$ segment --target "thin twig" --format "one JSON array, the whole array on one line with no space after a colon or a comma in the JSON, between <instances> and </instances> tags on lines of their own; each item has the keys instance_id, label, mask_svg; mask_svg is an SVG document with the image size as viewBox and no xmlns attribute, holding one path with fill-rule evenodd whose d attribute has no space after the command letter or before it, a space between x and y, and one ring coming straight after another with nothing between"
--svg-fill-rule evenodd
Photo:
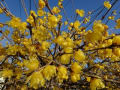
<instances>
[{"instance_id":1,"label":"thin twig","mask_svg":"<svg viewBox=\"0 0 120 90\"><path fill-rule=\"evenodd\" d=\"M9 16L11 18L15 16L11 13L11 12L6 9L6 7L1 3L3 2L0 2L1 8L5 14Z\"/></svg>"},{"instance_id":2,"label":"thin twig","mask_svg":"<svg viewBox=\"0 0 120 90\"><path fill-rule=\"evenodd\" d=\"M36 2L36 0L34 0L34 2L36 10L38 10L38 6Z\"/></svg>"},{"instance_id":3,"label":"thin twig","mask_svg":"<svg viewBox=\"0 0 120 90\"><path fill-rule=\"evenodd\" d=\"M48 0L44 0L45 3L47 8L52 15L54 15L54 13L52 11L48 2Z\"/></svg>"},{"instance_id":4,"label":"thin twig","mask_svg":"<svg viewBox=\"0 0 120 90\"><path fill-rule=\"evenodd\" d=\"M10 43L11 44L13 45L13 41L6 36L2 31L1 29L0 32L0 33L4 34L3 35Z\"/></svg>"},{"instance_id":5,"label":"thin twig","mask_svg":"<svg viewBox=\"0 0 120 90\"><path fill-rule=\"evenodd\" d=\"M4 3L9 12L10 12L10 10L6 2L4 1L6 0L3 0Z\"/></svg>"},{"instance_id":6,"label":"thin twig","mask_svg":"<svg viewBox=\"0 0 120 90\"><path fill-rule=\"evenodd\" d=\"M97 78L101 79L105 81L112 82L120 84L120 81L115 80L111 79L105 79L101 76L96 75L92 74L82 73L85 75L91 77Z\"/></svg>"},{"instance_id":7,"label":"thin twig","mask_svg":"<svg viewBox=\"0 0 120 90\"><path fill-rule=\"evenodd\" d=\"M115 0L115 3L114 1L110 9L102 16L101 20L104 20L106 16L110 11L113 7L119 0Z\"/></svg>"},{"instance_id":8,"label":"thin twig","mask_svg":"<svg viewBox=\"0 0 120 90\"><path fill-rule=\"evenodd\" d=\"M24 11L27 17L28 17L28 15L27 10L25 5L24 0L21 0L22 7L24 8Z\"/></svg>"}]
</instances>

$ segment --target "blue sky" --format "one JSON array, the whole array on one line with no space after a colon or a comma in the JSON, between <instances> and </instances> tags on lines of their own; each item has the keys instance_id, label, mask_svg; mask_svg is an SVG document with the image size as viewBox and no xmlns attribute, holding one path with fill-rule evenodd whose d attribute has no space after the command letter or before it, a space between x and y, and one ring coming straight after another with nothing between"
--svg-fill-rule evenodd
<instances>
[{"instance_id":1,"label":"blue sky","mask_svg":"<svg viewBox=\"0 0 120 90\"><path fill-rule=\"evenodd\" d=\"M67 14L67 16L69 19L73 19L74 17L75 8L76 9L84 9L86 13L89 11L94 10L101 6L101 4L102 6L105 0L64 0L63 3L63 5ZM27 20L26 19L25 13L23 7L22 9L21 0L5 0L11 12L16 16L22 18L23 21ZM51 9L52 7L57 5L57 1L59 0L48 0L50 4ZM24 0L27 8L27 11L31 10L30 9L30 0ZM7 16L1 15L0 16L0 22L4 22L7 18L4 18ZM32 10L36 10L35 8L34 1L35 0L31 0L31 8ZM38 0L35 1L38 2ZM111 0L113 1L115 0Z\"/></svg>"},{"instance_id":2,"label":"blue sky","mask_svg":"<svg viewBox=\"0 0 120 90\"><path fill-rule=\"evenodd\" d=\"M78 9L76 8L83 9L86 11L93 10L103 4L104 0L64 0L63 4L67 13L68 18L69 17L72 16L74 11L72 10ZM9 8L12 13L16 16L21 17L24 21L25 17L26 19L24 11L21 5L21 1L20 3L21 0L5 0L8 5ZM57 1L59 0L48 0L50 4L51 8L52 7L57 5ZM29 10L30 4L30 0L24 0L27 8L27 10ZM31 9L34 10L35 10L34 0L31 0ZM0 22L2 18L3 19L1 16L0 20ZM39 0L35 0L37 1Z\"/></svg>"},{"instance_id":3,"label":"blue sky","mask_svg":"<svg viewBox=\"0 0 120 90\"><path fill-rule=\"evenodd\" d=\"M65 9L67 16L69 19L73 20L75 13L75 9L81 9L85 10L86 14L88 11L94 10L101 6L103 6L103 4L105 0L64 0L63 3L63 5ZM11 12L12 13L16 16L21 18L23 22L24 21L26 20L26 18L25 13L23 7L22 9L21 0L5 0L5 1L7 4ZM53 6L57 6L57 4L58 0L48 0L50 4L51 9ZM3 14L4 15L0 15L0 22L4 22L10 18L5 18L7 17ZM30 0L24 0L27 8L28 13L30 9ZM35 0L31 0L31 8L32 10L36 10L35 8L34 1ZM115 25L113 24L115 23L111 22L108 24L113 27ZM35 1L38 2L38 0ZM120 12L120 7L119 10ZM111 0L113 1L115 0ZM0 0L1 1L3 0ZM118 4L119 6L119 3ZM113 9L114 11L114 8Z\"/></svg>"},{"instance_id":4,"label":"blue sky","mask_svg":"<svg viewBox=\"0 0 120 90\"><path fill-rule=\"evenodd\" d=\"M94 10L103 5L103 4L105 0L64 0L63 3L63 5L67 14L67 16L69 19L73 19L74 17L73 18L75 11L75 9L81 9L85 10L86 14L88 11ZM13 13L15 16L20 17L24 22L26 19L26 18L24 10L21 5L21 0L5 0L12 14ZM51 9L53 6L57 6L57 1L59 0L48 0L50 4ZM0 22L4 22L10 18L6 18L6 16L4 15L0 15ZM30 9L30 0L24 0L27 8L27 11L31 10ZM34 0L31 0L31 9L33 10L37 10L35 9ZM111 22L108 24L113 27L115 25L113 24L115 23ZM4 40L0 43L5 43L6 40ZM95 60L98 62L99 59ZM115 9L117 8L113 8L113 10ZM116 31L114 32L118 32L120 31ZM118 3L117 6L119 5ZM120 12L120 7L119 10ZM39 0L36 0L37 1Z\"/></svg>"}]
</instances>

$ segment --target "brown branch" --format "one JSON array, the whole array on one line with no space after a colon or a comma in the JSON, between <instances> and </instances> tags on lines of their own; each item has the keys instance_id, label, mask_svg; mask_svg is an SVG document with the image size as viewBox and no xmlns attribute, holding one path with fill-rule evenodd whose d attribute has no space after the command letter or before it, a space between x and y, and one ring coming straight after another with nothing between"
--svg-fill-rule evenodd
<instances>
[{"instance_id":1,"label":"brown branch","mask_svg":"<svg viewBox=\"0 0 120 90\"><path fill-rule=\"evenodd\" d=\"M48 0L44 0L45 3L47 8L52 15L54 15L54 13L52 11L48 2Z\"/></svg>"},{"instance_id":2,"label":"brown branch","mask_svg":"<svg viewBox=\"0 0 120 90\"><path fill-rule=\"evenodd\" d=\"M5 25L9 25L1 22L0 22L0 24Z\"/></svg>"},{"instance_id":3,"label":"brown branch","mask_svg":"<svg viewBox=\"0 0 120 90\"><path fill-rule=\"evenodd\" d=\"M87 28L93 23L98 16L102 13L105 8L103 7L94 17L92 21L90 22L89 23L86 27Z\"/></svg>"},{"instance_id":4,"label":"brown branch","mask_svg":"<svg viewBox=\"0 0 120 90\"><path fill-rule=\"evenodd\" d=\"M11 12L6 9L6 8L2 3L1 1L0 3L1 7L0 7L6 15L7 15L11 18L15 16L11 13Z\"/></svg>"},{"instance_id":5,"label":"brown branch","mask_svg":"<svg viewBox=\"0 0 120 90\"><path fill-rule=\"evenodd\" d=\"M90 77L97 78L98 78L108 82L111 82L120 84L120 81L115 80L111 79L104 79L103 76L101 76L90 74L84 73L82 74Z\"/></svg>"},{"instance_id":6,"label":"brown branch","mask_svg":"<svg viewBox=\"0 0 120 90\"><path fill-rule=\"evenodd\" d=\"M114 48L114 47L118 47L119 46L120 47L120 45L114 45L114 44L107 47L102 47L102 48L95 48L95 49L91 49L91 50L83 50L83 52L88 52L88 51L96 51L96 50L100 50L100 49ZM83 49L83 47L81 48L82 47L74 48L74 49ZM84 46L84 45L83 46Z\"/></svg>"},{"instance_id":7,"label":"brown branch","mask_svg":"<svg viewBox=\"0 0 120 90\"><path fill-rule=\"evenodd\" d=\"M7 8L10 13L10 10L6 2L4 1L6 0L2 0Z\"/></svg>"},{"instance_id":8,"label":"brown branch","mask_svg":"<svg viewBox=\"0 0 120 90\"><path fill-rule=\"evenodd\" d=\"M0 32L0 33L4 34L3 35L10 43L11 44L13 45L13 41L6 36L2 31L1 29Z\"/></svg>"},{"instance_id":9,"label":"brown branch","mask_svg":"<svg viewBox=\"0 0 120 90\"><path fill-rule=\"evenodd\" d=\"M109 12L117 2L118 1L120 0L115 0L112 5L110 9L103 15L105 16L102 16L101 20L105 20L104 19Z\"/></svg>"},{"instance_id":10,"label":"brown branch","mask_svg":"<svg viewBox=\"0 0 120 90\"><path fill-rule=\"evenodd\" d=\"M52 54L52 57L54 57L49 47L48 50L48 51L51 56Z\"/></svg>"},{"instance_id":11,"label":"brown branch","mask_svg":"<svg viewBox=\"0 0 120 90\"><path fill-rule=\"evenodd\" d=\"M60 34L61 28L62 22L63 21L59 21L58 24L58 37Z\"/></svg>"}]
</instances>

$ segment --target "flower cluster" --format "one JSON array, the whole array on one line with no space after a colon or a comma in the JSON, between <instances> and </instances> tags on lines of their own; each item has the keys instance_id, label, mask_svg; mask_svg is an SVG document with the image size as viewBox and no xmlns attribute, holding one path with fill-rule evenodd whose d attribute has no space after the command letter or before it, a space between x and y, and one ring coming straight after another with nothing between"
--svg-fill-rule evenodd
<instances>
[{"instance_id":1,"label":"flower cluster","mask_svg":"<svg viewBox=\"0 0 120 90\"><path fill-rule=\"evenodd\" d=\"M82 9L76 9L75 18L74 20L68 20L64 14L63 16L62 10L65 14L63 0L58 0L57 5L51 8L49 4L48 0L38 0L38 7L37 11L31 10L25 21L15 16L10 15L11 19L4 23L0 23L0 29L1 27L0 34L1 34L0 39L1 42L8 41L5 43L0 45L0 77L4 78L6 82L6 88L12 88L12 90L14 85L15 90L19 90L20 87L22 90L47 88L52 89L58 90L62 87L73 88L75 84L78 88L87 90L89 89L93 90L107 88L115 88L119 85L120 77L119 72L120 74L120 62L119 64L120 58L120 35L112 32L110 30L120 29L120 19L115 17L117 11L113 10L110 16L106 15L102 16L101 20L95 19L100 16L92 17L95 11L90 11L87 13ZM112 8L113 3L105 0L103 8L105 7L109 9L107 12ZM106 23L115 21L115 26L111 29L112 28ZM5 13L3 8L0 8L0 14Z\"/></svg>"}]
</instances>

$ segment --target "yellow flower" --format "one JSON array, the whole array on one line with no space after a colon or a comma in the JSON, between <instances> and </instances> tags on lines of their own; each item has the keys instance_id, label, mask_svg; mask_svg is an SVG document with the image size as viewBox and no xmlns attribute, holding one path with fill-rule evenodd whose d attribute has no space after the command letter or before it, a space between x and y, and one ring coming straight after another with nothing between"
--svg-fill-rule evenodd
<instances>
[{"instance_id":1,"label":"yellow flower","mask_svg":"<svg viewBox=\"0 0 120 90\"><path fill-rule=\"evenodd\" d=\"M18 66L22 67L23 65L23 63L19 61L17 63Z\"/></svg>"},{"instance_id":2,"label":"yellow flower","mask_svg":"<svg viewBox=\"0 0 120 90\"><path fill-rule=\"evenodd\" d=\"M113 39L113 43L117 45L120 45L120 34L119 36L115 36Z\"/></svg>"},{"instance_id":3,"label":"yellow flower","mask_svg":"<svg viewBox=\"0 0 120 90\"><path fill-rule=\"evenodd\" d=\"M105 88L105 86L101 79L94 78L94 79L90 81L90 89L93 90Z\"/></svg>"},{"instance_id":4,"label":"yellow flower","mask_svg":"<svg viewBox=\"0 0 120 90\"><path fill-rule=\"evenodd\" d=\"M113 13L115 15L117 15L116 10L113 10L112 14Z\"/></svg>"},{"instance_id":5,"label":"yellow flower","mask_svg":"<svg viewBox=\"0 0 120 90\"><path fill-rule=\"evenodd\" d=\"M37 59L34 59L30 60L24 60L23 65L24 63L24 66L28 68L30 72L31 71L36 70L39 66L39 61Z\"/></svg>"},{"instance_id":6,"label":"yellow flower","mask_svg":"<svg viewBox=\"0 0 120 90\"><path fill-rule=\"evenodd\" d=\"M48 18L48 24L52 27L56 27L58 22L58 21L57 17L53 15L49 15Z\"/></svg>"},{"instance_id":7,"label":"yellow flower","mask_svg":"<svg viewBox=\"0 0 120 90\"><path fill-rule=\"evenodd\" d=\"M0 25L1 28L4 26L1 22Z\"/></svg>"},{"instance_id":8,"label":"yellow flower","mask_svg":"<svg viewBox=\"0 0 120 90\"><path fill-rule=\"evenodd\" d=\"M79 9L76 9L76 13L79 14Z\"/></svg>"},{"instance_id":9,"label":"yellow flower","mask_svg":"<svg viewBox=\"0 0 120 90\"><path fill-rule=\"evenodd\" d=\"M80 22L78 20L74 22L74 27L77 31L80 25Z\"/></svg>"},{"instance_id":10,"label":"yellow flower","mask_svg":"<svg viewBox=\"0 0 120 90\"><path fill-rule=\"evenodd\" d=\"M45 67L42 71L43 75L46 80L49 80L56 75L56 67L53 65L49 65Z\"/></svg>"},{"instance_id":11,"label":"yellow flower","mask_svg":"<svg viewBox=\"0 0 120 90\"><path fill-rule=\"evenodd\" d=\"M45 6L45 2L43 0L39 0L39 5L40 9L43 9Z\"/></svg>"},{"instance_id":12,"label":"yellow flower","mask_svg":"<svg viewBox=\"0 0 120 90\"><path fill-rule=\"evenodd\" d=\"M43 50L46 50L50 47L50 43L46 41L43 41L41 47Z\"/></svg>"},{"instance_id":13,"label":"yellow flower","mask_svg":"<svg viewBox=\"0 0 120 90\"><path fill-rule=\"evenodd\" d=\"M76 62L74 62L71 66L71 70L75 73L80 73L82 69L82 67Z\"/></svg>"},{"instance_id":14,"label":"yellow flower","mask_svg":"<svg viewBox=\"0 0 120 90\"><path fill-rule=\"evenodd\" d=\"M87 17L89 18L85 18L83 22L83 23L87 24L90 20L91 17Z\"/></svg>"},{"instance_id":15,"label":"yellow flower","mask_svg":"<svg viewBox=\"0 0 120 90\"><path fill-rule=\"evenodd\" d=\"M30 13L32 16L37 17L36 13L34 12L36 11L31 10Z\"/></svg>"},{"instance_id":16,"label":"yellow flower","mask_svg":"<svg viewBox=\"0 0 120 90\"><path fill-rule=\"evenodd\" d=\"M114 54L119 57L120 55L120 48L114 48L113 51Z\"/></svg>"},{"instance_id":17,"label":"yellow flower","mask_svg":"<svg viewBox=\"0 0 120 90\"><path fill-rule=\"evenodd\" d=\"M65 47L64 50L65 53L72 53L73 52L73 48L71 47Z\"/></svg>"},{"instance_id":18,"label":"yellow flower","mask_svg":"<svg viewBox=\"0 0 120 90\"><path fill-rule=\"evenodd\" d=\"M4 13L3 12L3 11L0 7L0 14Z\"/></svg>"},{"instance_id":19,"label":"yellow flower","mask_svg":"<svg viewBox=\"0 0 120 90\"><path fill-rule=\"evenodd\" d=\"M13 28L18 28L21 22L20 18L14 17L12 17L10 21L9 20L8 25L12 27Z\"/></svg>"},{"instance_id":20,"label":"yellow flower","mask_svg":"<svg viewBox=\"0 0 120 90\"><path fill-rule=\"evenodd\" d=\"M120 29L120 19L117 19L116 22L116 26L115 27L116 29Z\"/></svg>"},{"instance_id":21,"label":"yellow flower","mask_svg":"<svg viewBox=\"0 0 120 90\"><path fill-rule=\"evenodd\" d=\"M18 51L18 46L16 45L11 46L13 45L9 45L8 49L6 51L8 55L15 55Z\"/></svg>"},{"instance_id":22,"label":"yellow flower","mask_svg":"<svg viewBox=\"0 0 120 90\"><path fill-rule=\"evenodd\" d=\"M58 36L54 41L54 42L60 44L58 45L62 45L65 40L63 36Z\"/></svg>"},{"instance_id":23,"label":"yellow flower","mask_svg":"<svg viewBox=\"0 0 120 90\"><path fill-rule=\"evenodd\" d=\"M111 7L111 5L109 1L105 1L104 3L104 7L106 7L108 9L112 8Z\"/></svg>"},{"instance_id":24,"label":"yellow flower","mask_svg":"<svg viewBox=\"0 0 120 90\"><path fill-rule=\"evenodd\" d=\"M115 16L109 16L108 19L110 20L114 20Z\"/></svg>"},{"instance_id":25,"label":"yellow flower","mask_svg":"<svg viewBox=\"0 0 120 90\"><path fill-rule=\"evenodd\" d=\"M85 11L81 9L82 10L76 9L76 13L79 15L81 16L79 17L83 17L85 13Z\"/></svg>"},{"instance_id":26,"label":"yellow flower","mask_svg":"<svg viewBox=\"0 0 120 90\"><path fill-rule=\"evenodd\" d=\"M28 77L27 78L26 82L27 84L30 80L30 87L33 87L34 89L38 89L39 85L43 87L45 83L45 80L41 72L42 71L39 71L32 73L32 75Z\"/></svg>"},{"instance_id":27,"label":"yellow flower","mask_svg":"<svg viewBox=\"0 0 120 90\"><path fill-rule=\"evenodd\" d=\"M76 82L79 80L80 80L80 74L75 73L71 73L71 81L75 83Z\"/></svg>"},{"instance_id":28,"label":"yellow flower","mask_svg":"<svg viewBox=\"0 0 120 90\"><path fill-rule=\"evenodd\" d=\"M63 66L59 66L58 69L57 78L58 82L62 83L64 81L62 80L67 80L68 78L68 74L67 69Z\"/></svg>"},{"instance_id":29,"label":"yellow flower","mask_svg":"<svg viewBox=\"0 0 120 90\"><path fill-rule=\"evenodd\" d=\"M58 4L59 7L62 8L63 8L62 1L59 1Z\"/></svg>"},{"instance_id":30,"label":"yellow flower","mask_svg":"<svg viewBox=\"0 0 120 90\"><path fill-rule=\"evenodd\" d=\"M17 77L15 78L19 80L22 76L22 70L19 68L15 68L14 75Z\"/></svg>"},{"instance_id":31,"label":"yellow flower","mask_svg":"<svg viewBox=\"0 0 120 90\"><path fill-rule=\"evenodd\" d=\"M68 26L68 30L72 30L72 27Z\"/></svg>"},{"instance_id":32,"label":"yellow flower","mask_svg":"<svg viewBox=\"0 0 120 90\"><path fill-rule=\"evenodd\" d=\"M86 77L86 79L89 83L91 81L91 77Z\"/></svg>"},{"instance_id":33,"label":"yellow flower","mask_svg":"<svg viewBox=\"0 0 120 90\"><path fill-rule=\"evenodd\" d=\"M73 47L74 45L74 41L69 37L67 37L65 42L63 44L64 48L69 47ZM66 41L66 45L65 43Z\"/></svg>"},{"instance_id":34,"label":"yellow flower","mask_svg":"<svg viewBox=\"0 0 120 90\"><path fill-rule=\"evenodd\" d=\"M57 7L53 7L52 11L55 15L56 14L60 13L60 9Z\"/></svg>"},{"instance_id":35,"label":"yellow flower","mask_svg":"<svg viewBox=\"0 0 120 90\"><path fill-rule=\"evenodd\" d=\"M75 24L71 22L70 25L71 27Z\"/></svg>"},{"instance_id":36,"label":"yellow flower","mask_svg":"<svg viewBox=\"0 0 120 90\"><path fill-rule=\"evenodd\" d=\"M89 43L93 42L91 43L99 42L97 41L102 39L102 33L96 29L96 31L91 32L93 31L88 31L86 35L85 34L85 38L86 42L91 42Z\"/></svg>"},{"instance_id":37,"label":"yellow flower","mask_svg":"<svg viewBox=\"0 0 120 90\"><path fill-rule=\"evenodd\" d=\"M45 14L45 12L41 9L40 8L37 12L38 16L44 16Z\"/></svg>"},{"instance_id":38,"label":"yellow flower","mask_svg":"<svg viewBox=\"0 0 120 90\"><path fill-rule=\"evenodd\" d=\"M25 20L33 26L34 26L34 19L31 15Z\"/></svg>"},{"instance_id":39,"label":"yellow flower","mask_svg":"<svg viewBox=\"0 0 120 90\"><path fill-rule=\"evenodd\" d=\"M74 57L74 59L80 62L83 62L85 60L85 56L83 52L79 49L79 50L75 52Z\"/></svg>"},{"instance_id":40,"label":"yellow flower","mask_svg":"<svg viewBox=\"0 0 120 90\"><path fill-rule=\"evenodd\" d=\"M77 40L73 42L77 45L80 45L82 41L83 40Z\"/></svg>"},{"instance_id":41,"label":"yellow flower","mask_svg":"<svg viewBox=\"0 0 120 90\"><path fill-rule=\"evenodd\" d=\"M72 55L68 54L63 54L60 58L60 62L63 64L69 64L70 62L70 56Z\"/></svg>"},{"instance_id":42,"label":"yellow flower","mask_svg":"<svg viewBox=\"0 0 120 90\"><path fill-rule=\"evenodd\" d=\"M96 32L103 32L104 30L104 26L101 22L100 20L96 21L95 21L93 25L93 30Z\"/></svg>"},{"instance_id":43,"label":"yellow flower","mask_svg":"<svg viewBox=\"0 0 120 90\"><path fill-rule=\"evenodd\" d=\"M13 71L9 69L3 69L3 71L1 71L2 75L2 77L7 78L11 78L13 75Z\"/></svg>"},{"instance_id":44,"label":"yellow flower","mask_svg":"<svg viewBox=\"0 0 120 90\"><path fill-rule=\"evenodd\" d=\"M17 29L21 31L23 34L26 29L27 23L25 22L21 22L21 19L16 17L12 17L10 21L8 23L9 26L15 29Z\"/></svg>"},{"instance_id":45,"label":"yellow flower","mask_svg":"<svg viewBox=\"0 0 120 90\"><path fill-rule=\"evenodd\" d=\"M57 18L59 22L62 18L62 15L59 14L57 17Z\"/></svg>"},{"instance_id":46,"label":"yellow flower","mask_svg":"<svg viewBox=\"0 0 120 90\"><path fill-rule=\"evenodd\" d=\"M66 21L65 20L64 25L67 25L68 23L68 21Z\"/></svg>"},{"instance_id":47,"label":"yellow flower","mask_svg":"<svg viewBox=\"0 0 120 90\"><path fill-rule=\"evenodd\" d=\"M21 90L28 90L28 89L27 85L22 85Z\"/></svg>"}]
</instances>

